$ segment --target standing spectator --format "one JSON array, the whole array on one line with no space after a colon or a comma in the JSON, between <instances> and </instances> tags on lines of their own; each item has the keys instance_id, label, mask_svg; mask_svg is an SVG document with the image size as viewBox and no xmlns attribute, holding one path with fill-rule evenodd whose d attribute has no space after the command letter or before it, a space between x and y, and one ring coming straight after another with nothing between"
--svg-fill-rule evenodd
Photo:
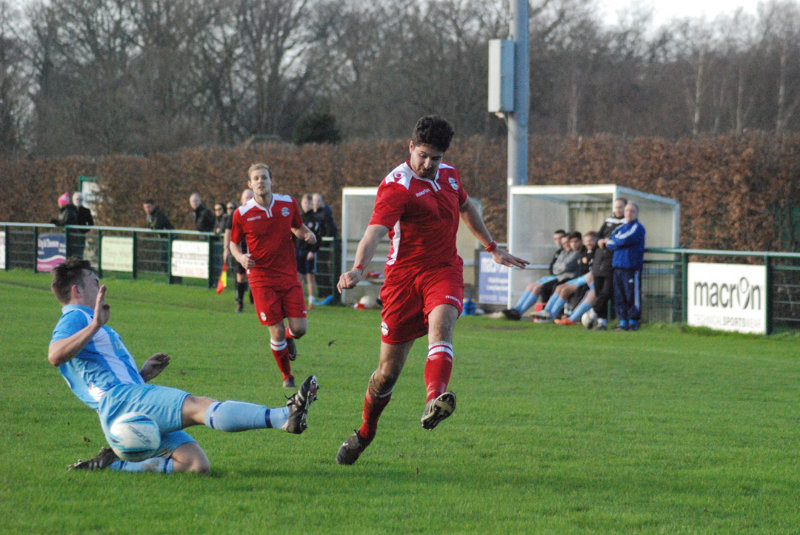
<instances>
[{"instance_id":1,"label":"standing spectator","mask_svg":"<svg viewBox=\"0 0 800 535\"><path fill-rule=\"evenodd\" d=\"M387 404L415 339L428 333L428 353L424 371L426 401L420 422L424 429L432 430L455 410L456 394L447 390L453 363L453 330L463 307L463 262L456 250L456 233L461 220L492 256L495 262L507 266L523 267L528 263L498 248L475 207L469 199L456 168L441 161L455 133L449 123L439 116L424 116L416 122L409 145L409 158L389 173L380 184L371 218L356 251L353 269L340 275L338 290L353 288L365 277L364 269L372 259L381 240L388 234L391 246L385 269L386 279L379 295L383 301L379 363L369 380L364 400L361 427L342 444L336 458L338 464L352 465L376 436L379 417Z\"/></svg>"},{"instance_id":2,"label":"standing spectator","mask_svg":"<svg viewBox=\"0 0 800 535\"><path fill-rule=\"evenodd\" d=\"M195 224L197 230L201 232L211 232L214 230L215 220L214 215L202 202L202 200L199 194L195 192L191 194L189 201L194 214Z\"/></svg>"},{"instance_id":3,"label":"standing spectator","mask_svg":"<svg viewBox=\"0 0 800 535\"><path fill-rule=\"evenodd\" d=\"M215 203L214 210L214 219L215 217L213 232L218 235L223 234L225 229L227 226L228 215L226 214L225 207L222 203Z\"/></svg>"},{"instance_id":4,"label":"standing spectator","mask_svg":"<svg viewBox=\"0 0 800 535\"><path fill-rule=\"evenodd\" d=\"M64 193L58 197L57 201L59 208L58 218L51 219L51 223L61 226L72 225L76 225L78 220L78 215L76 206L71 201L69 192Z\"/></svg>"},{"instance_id":5,"label":"standing spectator","mask_svg":"<svg viewBox=\"0 0 800 535\"><path fill-rule=\"evenodd\" d=\"M146 223L148 229L155 230L172 230L174 227L169 220L167 216L155 203L153 199L146 199L143 203L143 209L146 215Z\"/></svg>"},{"instance_id":6,"label":"standing spectator","mask_svg":"<svg viewBox=\"0 0 800 535\"><path fill-rule=\"evenodd\" d=\"M258 163L248 168L249 186L254 192L254 198L234 212L230 238L230 250L235 259L246 269L259 321L268 327L273 355L283 376L283 387L294 389L295 385L290 364L297 356L294 339L299 339L307 331L307 320L302 287L298 279L292 236L306 241L311 245L316 244L316 236L303 224L298 204L291 196L272 193L272 173L266 164ZM247 243L248 252L243 252L239 244L244 239ZM283 318L288 318L288 326L284 326Z\"/></svg>"},{"instance_id":7,"label":"standing spectator","mask_svg":"<svg viewBox=\"0 0 800 535\"><path fill-rule=\"evenodd\" d=\"M332 238L336 237L338 230L333 218L330 207L324 204L323 196L319 193L312 194L312 209L307 221L310 222L310 228L314 231L318 239L327 237ZM333 299L333 290L331 278L331 273L334 269L332 255L332 245L329 241L323 249L318 243L317 248L318 251L315 256L315 264L314 277L317 288L321 290L324 289L330 291L324 299L320 301L320 304L329 304ZM319 284L316 280L316 276L321 268L326 276L323 280L330 281L326 284Z\"/></svg>"},{"instance_id":8,"label":"standing spectator","mask_svg":"<svg viewBox=\"0 0 800 535\"><path fill-rule=\"evenodd\" d=\"M644 227L638 220L638 206L634 203L627 203L624 209L625 223L618 227L604 243L605 247L613 251L613 259L614 297L620 322L616 330L627 330L634 331L638 329L641 316L641 275L643 264L646 231Z\"/></svg>"},{"instance_id":9,"label":"standing spectator","mask_svg":"<svg viewBox=\"0 0 800 535\"><path fill-rule=\"evenodd\" d=\"M103 448L95 458L73 464L70 468L80 470L108 469L113 471L170 473L175 472L208 473L210 466L208 458L196 441L182 429L190 426L203 425L220 431L235 432L256 429L278 429L295 434L301 434L307 427L307 414L319 386L314 376L309 376L298 391L288 399L285 407L274 408L236 401L219 401L165 386L145 384L168 367L170 356L157 352L139 369L118 334L107 325L111 308L105 303L106 285L100 285L97 276L88 261L70 257L54 269L51 289L62 306L62 314L54 329L47 356L49 362L58 368L73 393L99 416L101 426L106 437L116 417L130 411L141 412L156 422L161 433L161 445L153 457L137 462L119 460L111 448Z\"/></svg>"},{"instance_id":10,"label":"standing spectator","mask_svg":"<svg viewBox=\"0 0 800 535\"><path fill-rule=\"evenodd\" d=\"M90 209L83 205L84 197L81 192L75 192L72 197L73 203L77 211L77 225L94 226L94 220ZM82 232L88 232L88 229Z\"/></svg>"},{"instance_id":11,"label":"standing spectator","mask_svg":"<svg viewBox=\"0 0 800 535\"><path fill-rule=\"evenodd\" d=\"M594 280L596 298L593 308L597 316L597 330L607 330L608 304L613 294L613 269L612 264L613 252L605 247L605 240L609 238L616 228L624 223L624 209L628 201L623 198L616 198L613 203L613 214L606 219L598 232L597 250L593 259L591 272Z\"/></svg>"},{"instance_id":12,"label":"standing spectator","mask_svg":"<svg viewBox=\"0 0 800 535\"><path fill-rule=\"evenodd\" d=\"M247 289L248 285L246 270L239 262L233 262L233 269L235 276L235 282L237 313L243 312L243 304L244 294ZM228 205L229 215L227 223L227 227L224 232L224 239L223 258L224 264L228 262L230 255L230 239L233 215L237 208L235 204L231 202ZM240 201L242 206L246 205L254 196L254 191L248 188L241 192ZM244 239L238 244L242 252L247 252L247 245ZM250 293L250 303L254 302Z\"/></svg>"},{"instance_id":13,"label":"standing spectator","mask_svg":"<svg viewBox=\"0 0 800 535\"><path fill-rule=\"evenodd\" d=\"M149 198L143 202L143 209L146 215L146 223L148 229L155 230L170 230L174 229L166 214L156 205L153 199ZM171 237L172 236L160 233L153 233L151 238L153 242L157 242L158 264L155 269L170 274L169 257L169 252ZM177 282L179 279L171 277L170 281Z\"/></svg>"},{"instance_id":14,"label":"standing spectator","mask_svg":"<svg viewBox=\"0 0 800 535\"><path fill-rule=\"evenodd\" d=\"M308 309L313 309L315 290L316 257L320 242L319 222L314 216L314 212L312 208L312 195L307 193L302 196L300 205L304 224L314 233L318 243L314 245L310 245L304 240L295 238L295 249L298 274L301 284L304 276L307 288Z\"/></svg>"},{"instance_id":15,"label":"standing spectator","mask_svg":"<svg viewBox=\"0 0 800 535\"><path fill-rule=\"evenodd\" d=\"M312 207L315 219L319 222L319 234L324 237L335 237L339 232L334 220L331 208L325 204L321 193L314 193L312 196Z\"/></svg>"},{"instance_id":16,"label":"standing spectator","mask_svg":"<svg viewBox=\"0 0 800 535\"><path fill-rule=\"evenodd\" d=\"M91 210L83 205L84 198L82 192L75 192L72 197L73 204L76 208L77 216L77 220L75 224L81 226L94 226L94 222ZM69 234L70 255L82 258L84 254L86 237L85 234L89 232L89 229L82 229L77 232L73 232Z\"/></svg>"}]
</instances>

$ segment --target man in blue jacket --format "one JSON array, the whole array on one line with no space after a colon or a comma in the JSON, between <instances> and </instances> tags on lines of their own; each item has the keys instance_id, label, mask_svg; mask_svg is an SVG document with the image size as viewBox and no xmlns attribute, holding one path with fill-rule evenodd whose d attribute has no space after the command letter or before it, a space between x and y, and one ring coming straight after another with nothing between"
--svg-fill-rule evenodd
<instances>
[{"instance_id":1,"label":"man in blue jacket","mask_svg":"<svg viewBox=\"0 0 800 535\"><path fill-rule=\"evenodd\" d=\"M614 296L620 323L616 330L629 330L634 331L638 329L641 316L641 277L645 244L645 228L638 220L638 206L634 203L628 203L624 209L624 215L625 223L618 227L603 244L614 253L612 262L614 286Z\"/></svg>"}]
</instances>

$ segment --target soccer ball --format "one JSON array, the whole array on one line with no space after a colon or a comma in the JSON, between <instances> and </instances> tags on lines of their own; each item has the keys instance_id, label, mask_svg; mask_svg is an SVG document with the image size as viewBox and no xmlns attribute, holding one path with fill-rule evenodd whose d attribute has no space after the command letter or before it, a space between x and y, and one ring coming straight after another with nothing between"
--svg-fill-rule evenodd
<instances>
[{"instance_id":1,"label":"soccer ball","mask_svg":"<svg viewBox=\"0 0 800 535\"><path fill-rule=\"evenodd\" d=\"M597 314L594 309L590 309L581 316L581 322L584 327L588 329L592 329L596 326L598 317L597 318Z\"/></svg>"},{"instance_id":2,"label":"soccer ball","mask_svg":"<svg viewBox=\"0 0 800 535\"><path fill-rule=\"evenodd\" d=\"M140 461L154 456L161 444L161 434L156 422L143 413L130 412L118 417L112 424L109 430L108 440L112 449L120 459L131 461Z\"/></svg>"}]
</instances>

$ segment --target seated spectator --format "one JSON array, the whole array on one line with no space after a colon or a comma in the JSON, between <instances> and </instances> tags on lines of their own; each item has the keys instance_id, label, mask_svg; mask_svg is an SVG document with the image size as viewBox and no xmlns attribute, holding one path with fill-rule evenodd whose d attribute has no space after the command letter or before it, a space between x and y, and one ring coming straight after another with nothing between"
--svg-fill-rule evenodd
<instances>
[{"instance_id":1,"label":"seated spectator","mask_svg":"<svg viewBox=\"0 0 800 535\"><path fill-rule=\"evenodd\" d=\"M593 281L590 271L596 246L596 232L590 231L583 236L583 245L579 265L579 276L558 285L542 311L533 314L541 320L548 320L558 318L567 303L571 301L580 301Z\"/></svg>"},{"instance_id":2,"label":"seated spectator","mask_svg":"<svg viewBox=\"0 0 800 535\"><path fill-rule=\"evenodd\" d=\"M581 242L582 237L580 232L574 232L566 236L561 237L562 250L558 252L551 266L551 275L542 278L528 285L516 305L511 309L507 309L502 312L507 319L518 320L539 300L549 299L558 284L574 278L578 273L582 247ZM554 234L554 242L556 237Z\"/></svg>"}]
</instances>

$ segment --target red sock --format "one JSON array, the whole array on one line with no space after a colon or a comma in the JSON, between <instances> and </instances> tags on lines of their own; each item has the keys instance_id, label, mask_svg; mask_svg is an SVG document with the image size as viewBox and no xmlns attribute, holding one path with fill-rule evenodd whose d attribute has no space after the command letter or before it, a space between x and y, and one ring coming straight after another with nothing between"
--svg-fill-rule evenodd
<instances>
[{"instance_id":1,"label":"red sock","mask_svg":"<svg viewBox=\"0 0 800 535\"><path fill-rule=\"evenodd\" d=\"M429 351L424 370L424 377L427 393L426 403L446 391L450 379L453 361L452 343L444 342L438 342L429 346Z\"/></svg>"},{"instance_id":2,"label":"red sock","mask_svg":"<svg viewBox=\"0 0 800 535\"><path fill-rule=\"evenodd\" d=\"M391 398L391 392L386 396L378 398L373 396L368 389L365 395L364 406L362 416L363 422L359 430L360 436L368 440L372 440L377 432L378 421L383 410L389 402Z\"/></svg>"},{"instance_id":3,"label":"red sock","mask_svg":"<svg viewBox=\"0 0 800 535\"><path fill-rule=\"evenodd\" d=\"M283 375L284 381L292 376L288 349L285 340L280 343L277 343L271 340L271 350L278 366Z\"/></svg>"}]
</instances>

